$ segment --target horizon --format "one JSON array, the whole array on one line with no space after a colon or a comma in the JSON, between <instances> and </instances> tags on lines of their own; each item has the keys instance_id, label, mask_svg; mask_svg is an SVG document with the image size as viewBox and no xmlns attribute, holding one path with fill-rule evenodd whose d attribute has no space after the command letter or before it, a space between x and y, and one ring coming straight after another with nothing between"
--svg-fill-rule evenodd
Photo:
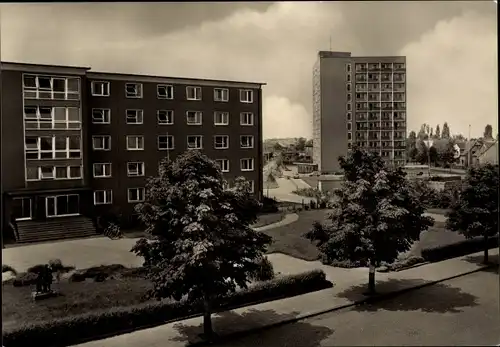
<instances>
[{"instance_id":1,"label":"horizon","mask_svg":"<svg viewBox=\"0 0 500 347\"><path fill-rule=\"evenodd\" d=\"M492 125L494 135L498 132L497 113L497 55L496 4L489 2L416 2L412 2L248 3L106 3L0 4L1 60L46 64L88 66L97 71L260 82L268 84L263 87L263 138L312 137L312 68L319 51L328 49L331 36L331 50L351 52L353 56L370 55L404 55L407 59L408 88L407 133L418 130L423 122L432 125L448 123L452 134L468 135L468 128L471 123L471 137L481 137L487 123ZM47 25L38 25L38 17L44 17Z\"/></svg>"}]
</instances>

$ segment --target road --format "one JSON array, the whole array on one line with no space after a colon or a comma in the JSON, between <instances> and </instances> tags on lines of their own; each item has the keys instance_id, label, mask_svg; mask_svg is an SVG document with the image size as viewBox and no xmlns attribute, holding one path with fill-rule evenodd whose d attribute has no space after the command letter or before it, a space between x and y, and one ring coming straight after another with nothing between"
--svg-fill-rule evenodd
<instances>
[{"instance_id":1,"label":"road","mask_svg":"<svg viewBox=\"0 0 500 347\"><path fill-rule=\"evenodd\" d=\"M298 346L305 347L334 346L366 346L455 345L496 345L500 343L499 282L498 271L483 271L410 292L390 300L383 301L376 304L334 312L244 337L216 346L233 347L261 346L272 347Z\"/></svg>"}]
</instances>

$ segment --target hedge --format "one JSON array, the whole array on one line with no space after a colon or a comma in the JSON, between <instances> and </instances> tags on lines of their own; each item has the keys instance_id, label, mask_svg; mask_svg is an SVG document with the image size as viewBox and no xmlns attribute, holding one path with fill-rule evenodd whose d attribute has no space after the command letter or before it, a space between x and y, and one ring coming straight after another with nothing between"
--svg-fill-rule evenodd
<instances>
[{"instance_id":1,"label":"hedge","mask_svg":"<svg viewBox=\"0 0 500 347\"><path fill-rule=\"evenodd\" d=\"M59 347L82 343L87 341L94 340L153 326L188 317L202 314L202 306L200 302L190 303L185 300L174 302L164 300L146 303L129 307L119 307L98 312L94 312L41 322L34 323L10 329L3 329L3 344L10 347L32 346L43 347ZM227 296L216 299L214 303L214 311L223 311L235 308L298 295L331 287L332 283L326 280L325 273L319 269L300 274L280 277L269 281L258 283L248 289L235 292Z\"/></svg>"},{"instance_id":2,"label":"hedge","mask_svg":"<svg viewBox=\"0 0 500 347\"><path fill-rule=\"evenodd\" d=\"M482 237L473 238L464 240L452 244L429 248L422 249L421 254L423 258L427 261L433 262L440 261L473 253L479 252L484 250L484 238ZM499 246L499 240L498 236L493 236L488 238L487 243L488 249L495 248Z\"/></svg>"}]
</instances>

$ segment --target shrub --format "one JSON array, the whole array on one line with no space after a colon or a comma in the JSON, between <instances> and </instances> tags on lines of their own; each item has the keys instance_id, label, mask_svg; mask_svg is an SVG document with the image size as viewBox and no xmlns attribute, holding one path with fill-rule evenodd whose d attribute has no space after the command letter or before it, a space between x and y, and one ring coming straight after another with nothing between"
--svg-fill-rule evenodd
<instances>
[{"instance_id":1,"label":"shrub","mask_svg":"<svg viewBox=\"0 0 500 347\"><path fill-rule=\"evenodd\" d=\"M59 259L50 259L48 263L49 267L55 272L56 271L62 271L64 268L61 260Z\"/></svg>"},{"instance_id":2,"label":"shrub","mask_svg":"<svg viewBox=\"0 0 500 347\"><path fill-rule=\"evenodd\" d=\"M118 264L113 264L109 265L103 265L77 271L71 275L69 280L73 282L81 282L87 279L91 279L99 281L102 281L107 278L111 276L126 270L125 266Z\"/></svg>"},{"instance_id":3,"label":"shrub","mask_svg":"<svg viewBox=\"0 0 500 347\"><path fill-rule=\"evenodd\" d=\"M291 192L297 195L306 197L317 198L319 194L319 193L318 189L310 187L308 188L299 188Z\"/></svg>"},{"instance_id":4,"label":"shrub","mask_svg":"<svg viewBox=\"0 0 500 347\"><path fill-rule=\"evenodd\" d=\"M484 238L482 237L473 238L464 240L451 244L436 247L426 248L421 251L422 257L427 261L435 262L440 261L473 253L479 252L484 250ZM489 249L498 247L499 243L498 236L493 236L488 238L487 245Z\"/></svg>"},{"instance_id":5,"label":"shrub","mask_svg":"<svg viewBox=\"0 0 500 347\"><path fill-rule=\"evenodd\" d=\"M313 200L311 200L309 204L311 209L316 209L317 207L317 205L315 201Z\"/></svg>"},{"instance_id":6,"label":"shrub","mask_svg":"<svg viewBox=\"0 0 500 347\"><path fill-rule=\"evenodd\" d=\"M5 282L11 282L11 280L14 287L19 287L32 285L36 284L38 276L36 273L30 272L28 272L24 273L20 273L13 279Z\"/></svg>"},{"instance_id":7,"label":"shrub","mask_svg":"<svg viewBox=\"0 0 500 347\"><path fill-rule=\"evenodd\" d=\"M37 264L27 269L28 274L29 273L32 273L37 274L44 271L46 264Z\"/></svg>"},{"instance_id":8,"label":"shrub","mask_svg":"<svg viewBox=\"0 0 500 347\"><path fill-rule=\"evenodd\" d=\"M423 257L415 256L411 256L405 259L399 260L398 260L391 264L387 265L388 269L391 271L395 271L410 267L415 265L418 264L424 263L426 261Z\"/></svg>"},{"instance_id":9,"label":"shrub","mask_svg":"<svg viewBox=\"0 0 500 347\"><path fill-rule=\"evenodd\" d=\"M278 212L278 203L275 199L267 197L264 197L261 202L262 202L261 213L271 213Z\"/></svg>"},{"instance_id":10,"label":"shrub","mask_svg":"<svg viewBox=\"0 0 500 347\"><path fill-rule=\"evenodd\" d=\"M52 347L65 346L80 343L87 340L100 338L105 335L149 327L195 314L198 315L203 311L202 306L199 302L189 302L185 299L175 303L164 300L130 307L123 307L42 322L3 330L3 338L4 344L10 347L15 347L35 345L39 347ZM220 297L215 300L214 305L215 310L221 311L252 304L289 297L327 288L333 286L326 278L325 273L320 270L313 270L305 273L277 278L273 280L259 283L245 290L238 291L225 297Z\"/></svg>"},{"instance_id":11,"label":"shrub","mask_svg":"<svg viewBox=\"0 0 500 347\"><path fill-rule=\"evenodd\" d=\"M257 263L259 267L256 273L252 276L252 280L261 281L266 281L274 279L275 275L272 263L269 261L268 257L265 256L263 257L257 261Z\"/></svg>"},{"instance_id":12,"label":"shrub","mask_svg":"<svg viewBox=\"0 0 500 347\"><path fill-rule=\"evenodd\" d=\"M17 274L17 271L12 267L8 265L4 264L2 264L2 273L10 272L15 275Z\"/></svg>"},{"instance_id":13,"label":"shrub","mask_svg":"<svg viewBox=\"0 0 500 347\"><path fill-rule=\"evenodd\" d=\"M333 261L325 259L322 259L322 263L326 265L328 265L341 268L354 268L363 267L368 266L366 265L368 264L357 261L344 260L344 261L333 260Z\"/></svg>"}]
</instances>

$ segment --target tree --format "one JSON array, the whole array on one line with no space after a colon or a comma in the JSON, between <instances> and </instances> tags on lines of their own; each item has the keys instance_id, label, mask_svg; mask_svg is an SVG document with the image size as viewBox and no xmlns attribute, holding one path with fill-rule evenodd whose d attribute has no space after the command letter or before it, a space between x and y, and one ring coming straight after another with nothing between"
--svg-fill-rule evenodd
<instances>
[{"instance_id":1,"label":"tree","mask_svg":"<svg viewBox=\"0 0 500 347\"><path fill-rule=\"evenodd\" d=\"M323 262L330 263L336 261L347 261L355 262L363 266L370 266L368 286L368 294L373 294L375 290L375 267L380 265L382 261L393 262L400 252L408 251L413 241L418 240L421 232L433 224L433 219L423 215L425 207L419 199L416 191L400 168L392 169L387 168L379 155L375 153L369 153L356 148L345 157L338 158L340 165L344 172L344 181L341 189L335 193L337 198L333 202L333 211L325 224L315 223L305 237L316 243L323 257Z\"/></svg>"},{"instance_id":2,"label":"tree","mask_svg":"<svg viewBox=\"0 0 500 347\"><path fill-rule=\"evenodd\" d=\"M451 137L450 134L450 130L447 122L446 121L443 125L443 128L441 132L441 138L444 139L449 139Z\"/></svg>"},{"instance_id":3,"label":"tree","mask_svg":"<svg viewBox=\"0 0 500 347\"><path fill-rule=\"evenodd\" d=\"M307 147L312 147L313 145L313 139L309 139L308 141L307 139L306 146Z\"/></svg>"},{"instance_id":4,"label":"tree","mask_svg":"<svg viewBox=\"0 0 500 347\"><path fill-rule=\"evenodd\" d=\"M295 149L300 152L304 151L305 149L306 144L307 140L305 138L301 137L299 138L298 138L295 145Z\"/></svg>"},{"instance_id":5,"label":"tree","mask_svg":"<svg viewBox=\"0 0 500 347\"><path fill-rule=\"evenodd\" d=\"M250 184L242 178L236 179L235 188L228 190L223 188L223 176L216 162L197 151L187 151L172 162L164 159L160 164L159 177L150 178L147 183L145 202L137 205L136 210L153 240L140 239L131 251L145 258L145 264L150 270L150 277L154 285L149 295L158 299L171 298L178 300L185 297L195 305L203 303L204 313L204 337L208 339L212 337L211 313L214 300L219 297L235 291L237 287L246 288L250 280L258 273L262 273L263 255L272 238L254 230L249 226L256 221L260 205L250 192Z\"/></svg>"},{"instance_id":6,"label":"tree","mask_svg":"<svg viewBox=\"0 0 500 347\"><path fill-rule=\"evenodd\" d=\"M416 156L418 152L416 148L417 137L415 131L411 131L408 136L407 141L407 148L406 146L407 154L407 158L409 158L413 163L416 159Z\"/></svg>"},{"instance_id":7,"label":"tree","mask_svg":"<svg viewBox=\"0 0 500 347\"><path fill-rule=\"evenodd\" d=\"M440 126L438 125L440 124L436 125L435 134L435 139L440 139L441 137Z\"/></svg>"},{"instance_id":8,"label":"tree","mask_svg":"<svg viewBox=\"0 0 500 347\"><path fill-rule=\"evenodd\" d=\"M436 148L437 147L432 146L428 149L429 153L428 156L428 161L429 161L435 165L437 165L436 164L438 160L438 152Z\"/></svg>"},{"instance_id":9,"label":"tree","mask_svg":"<svg viewBox=\"0 0 500 347\"><path fill-rule=\"evenodd\" d=\"M425 140L419 139L417 142L417 148L416 146L417 152L415 158L415 160L419 163L423 165L428 164L429 158L428 148L427 147L424 141Z\"/></svg>"},{"instance_id":10,"label":"tree","mask_svg":"<svg viewBox=\"0 0 500 347\"><path fill-rule=\"evenodd\" d=\"M488 140L493 139L493 133L492 126L489 124L487 124L484 131L483 138Z\"/></svg>"},{"instance_id":11,"label":"tree","mask_svg":"<svg viewBox=\"0 0 500 347\"><path fill-rule=\"evenodd\" d=\"M451 210L447 216L446 228L451 230L456 231L468 238L480 236L484 237L484 263L488 263L488 237L496 235L498 231L498 199L499 169L497 165L487 164L480 167L472 167L468 170L463 189L459 195L459 199L452 205Z\"/></svg>"},{"instance_id":12,"label":"tree","mask_svg":"<svg viewBox=\"0 0 500 347\"><path fill-rule=\"evenodd\" d=\"M447 167L452 163L456 161L455 156L455 151L456 153L454 146L455 145L454 141L450 140L449 140L444 147L438 153L439 160L444 165L442 166Z\"/></svg>"}]
</instances>

